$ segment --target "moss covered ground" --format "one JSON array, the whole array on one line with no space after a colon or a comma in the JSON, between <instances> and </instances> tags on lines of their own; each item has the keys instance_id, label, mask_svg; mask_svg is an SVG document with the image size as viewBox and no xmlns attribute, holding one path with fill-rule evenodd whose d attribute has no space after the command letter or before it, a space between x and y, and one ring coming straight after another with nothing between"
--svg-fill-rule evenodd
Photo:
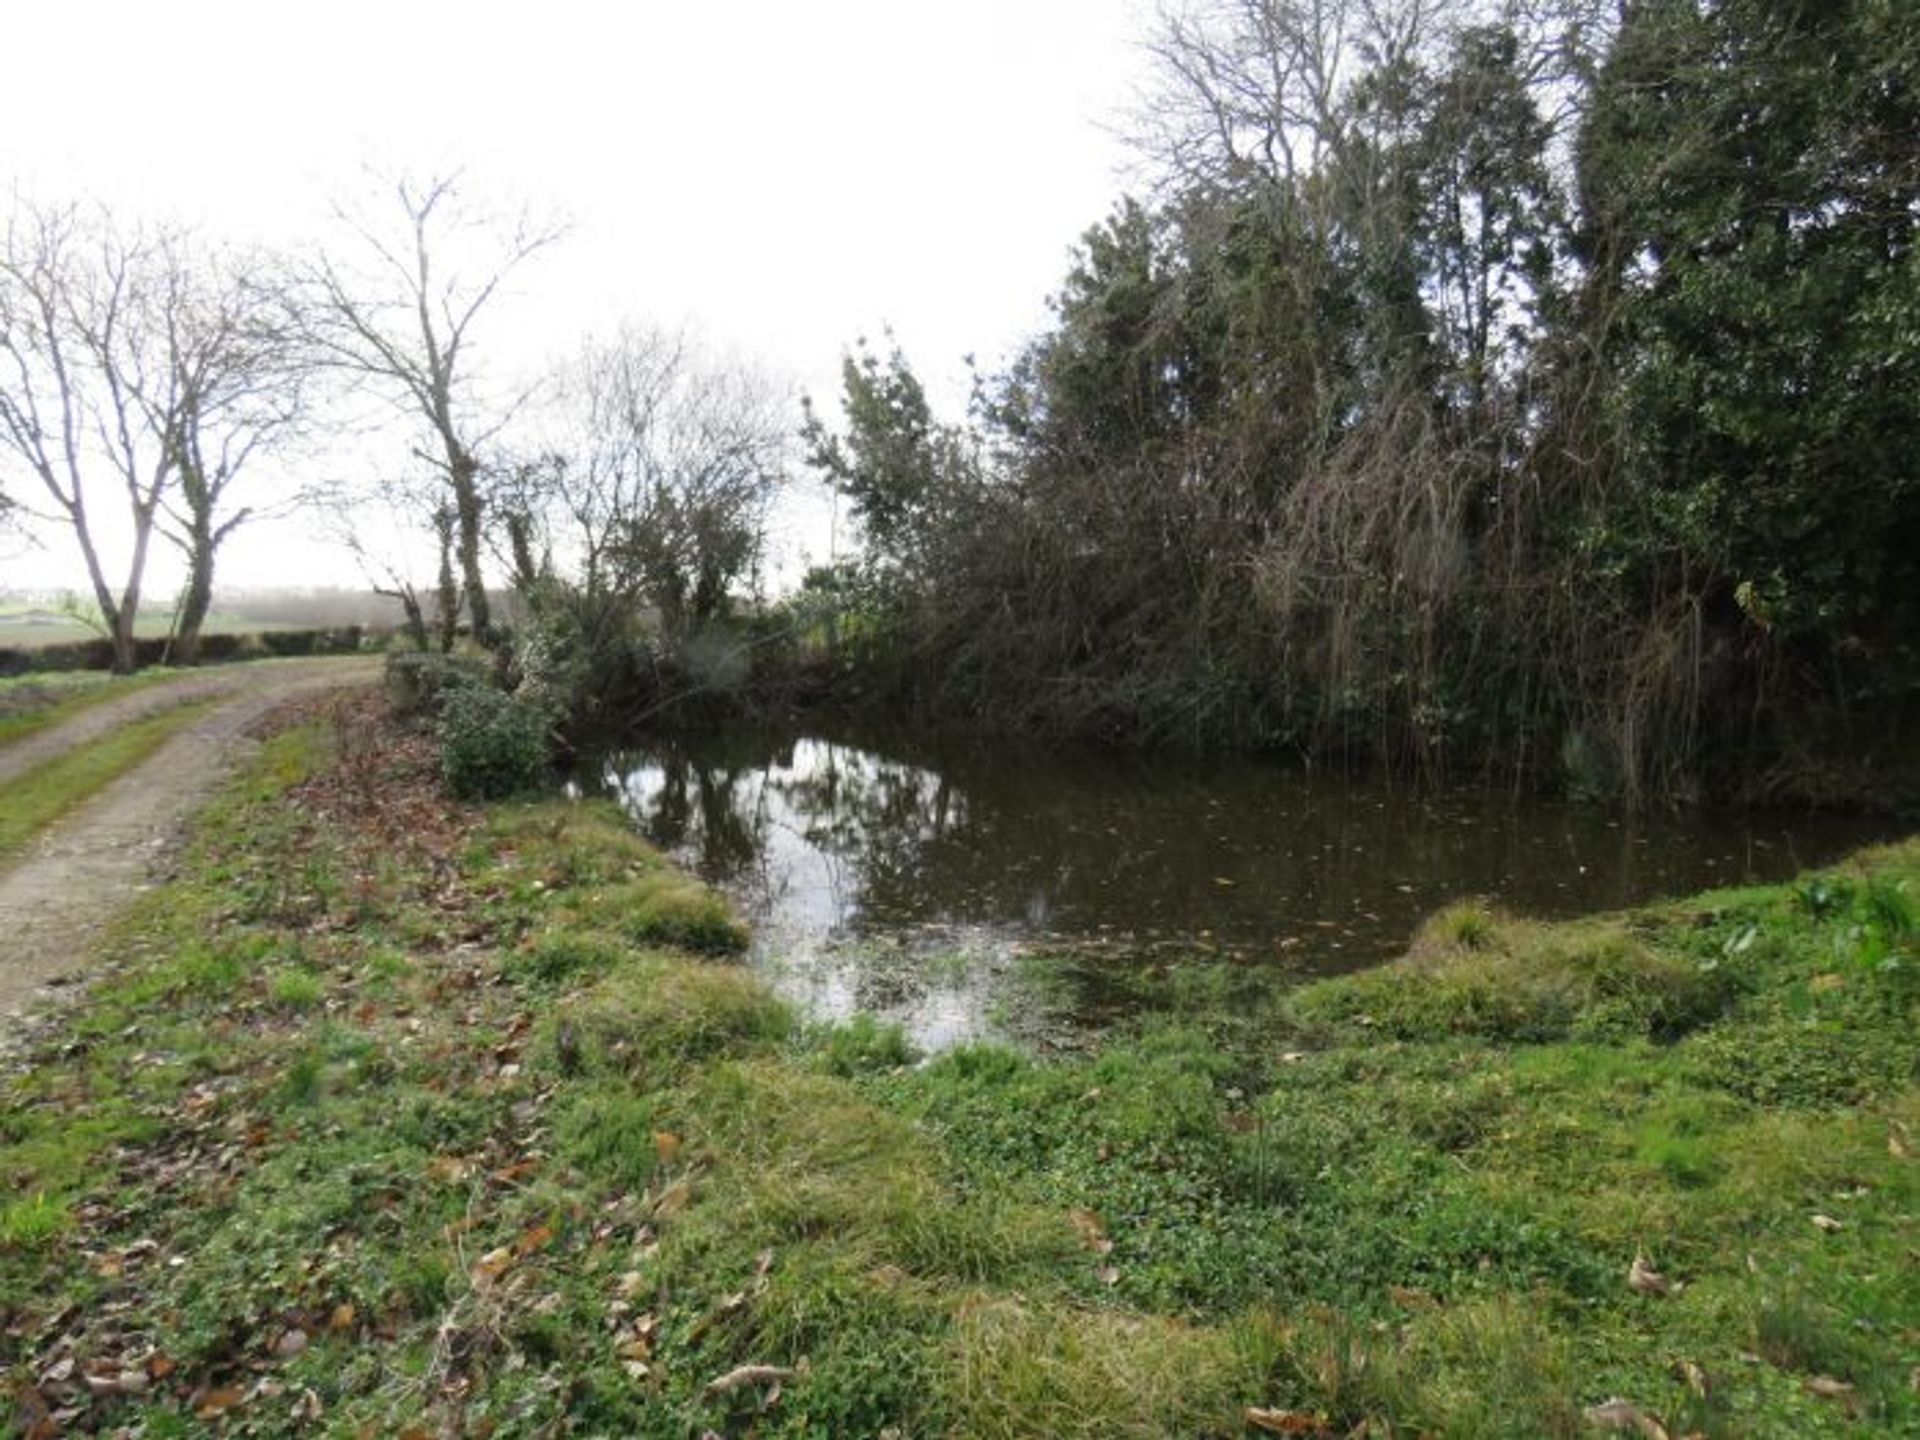
<instances>
[{"instance_id":1,"label":"moss covered ground","mask_svg":"<svg viewBox=\"0 0 1920 1440\"><path fill-rule=\"evenodd\" d=\"M13 1434L628 1436L1656 1435L1789 1436L1920 1433L1920 1110L1915 905L1920 843L1872 852L1786 887L1717 893L1619 916L1547 926L1464 906L1435 917L1402 961L1370 974L1272 993L1247 969L1190 967L1123 978L1137 1018L1070 1058L971 1047L921 1062L885 1027L809 1025L731 958L746 938L732 912L591 803L464 807L442 799L426 741L385 731L370 702L360 727L292 722L204 821L179 879L141 899L87 1001L34 1036L10 1066L0 1144L0 1350Z\"/></svg>"}]
</instances>

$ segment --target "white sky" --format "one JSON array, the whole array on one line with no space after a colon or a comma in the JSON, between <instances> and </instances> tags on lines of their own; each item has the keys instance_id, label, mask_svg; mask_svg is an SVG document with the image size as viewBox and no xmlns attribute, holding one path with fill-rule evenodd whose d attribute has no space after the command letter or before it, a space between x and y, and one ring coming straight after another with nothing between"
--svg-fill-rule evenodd
<instances>
[{"instance_id":1,"label":"white sky","mask_svg":"<svg viewBox=\"0 0 1920 1440\"><path fill-rule=\"evenodd\" d=\"M748 356L824 399L835 395L841 350L889 324L936 395L952 409L964 398L964 354L990 365L1040 325L1073 243L1120 195L1125 149L1113 135L1137 84L1148 13L1138 0L816 0L812 3L547 3L519 6L352 0L314 6L196 1L19 0L9 8L8 63L0 95L0 176L41 197L94 196L131 212L188 220L214 233L300 245L321 235L329 200L365 188L364 165L419 172L460 167L476 192L560 211L573 222L568 240L532 265L484 338L498 364L537 366L585 332L630 316L691 324L714 347ZM240 532L222 562L226 585L354 583L352 567L294 522ZM53 535L39 554L0 540L0 586L78 585L84 578L69 540ZM168 596L179 577L171 553L156 552L151 596ZM792 521L783 548L819 547L808 521Z\"/></svg>"}]
</instances>

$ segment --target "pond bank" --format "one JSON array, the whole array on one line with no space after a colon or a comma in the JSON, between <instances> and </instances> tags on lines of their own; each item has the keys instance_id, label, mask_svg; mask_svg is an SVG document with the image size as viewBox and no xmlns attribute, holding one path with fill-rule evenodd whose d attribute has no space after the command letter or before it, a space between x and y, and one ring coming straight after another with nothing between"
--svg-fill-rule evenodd
<instances>
[{"instance_id":1,"label":"pond bank","mask_svg":"<svg viewBox=\"0 0 1920 1440\"><path fill-rule=\"evenodd\" d=\"M1676 1435L1893 1434L1916 1426L1916 1067L1913 910L1920 844L1866 853L1821 876L1558 925L1450 909L1391 968L1252 997L1239 970L1177 966L1143 980L1137 1016L1085 1055L1048 1059L964 1046L923 1065L884 1026L807 1024L729 957L746 938L723 902L665 862L600 805L457 807L439 796L429 747L390 733L371 702L356 727L299 725L277 738L204 824L179 881L149 896L113 942L116 972L10 1076L0 1155L0 1353L22 1433L147 1425L149 1434L1016 1435L1575 1435L1636 1417Z\"/></svg>"},{"instance_id":2,"label":"pond bank","mask_svg":"<svg viewBox=\"0 0 1920 1440\"><path fill-rule=\"evenodd\" d=\"M1062 1035L1107 1023L1127 996L1169 965L1242 965L1250 988L1271 989L1368 968L1402 953L1428 915L1473 895L1530 915L1562 919L1732 884L1778 881L1904 831L1862 817L1700 809L1653 818L1489 789L1398 789L1375 779L1255 760L955 744L926 737L761 727L651 738L581 767L579 784L618 802L644 836L739 903L755 933L750 958L781 994L812 1014L843 1019L865 1011L902 1026L921 1049L1032 1036L1034 956L1069 957L1074 987L1051 986L1046 1020Z\"/></svg>"}]
</instances>

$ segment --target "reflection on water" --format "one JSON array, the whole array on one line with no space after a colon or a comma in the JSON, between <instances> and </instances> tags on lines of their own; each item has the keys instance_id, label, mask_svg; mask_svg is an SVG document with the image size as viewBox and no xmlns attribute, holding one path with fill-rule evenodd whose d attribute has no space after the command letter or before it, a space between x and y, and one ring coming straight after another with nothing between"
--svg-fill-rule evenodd
<instances>
[{"instance_id":1,"label":"reflection on water","mask_svg":"<svg viewBox=\"0 0 1920 1440\"><path fill-rule=\"evenodd\" d=\"M623 803L649 838L735 897L756 929L754 956L784 992L819 1013L841 1017L863 1009L902 1022L926 1049L994 1033L1009 969L1021 946L1069 943L1121 952L1206 950L1271 967L1276 977L1356 969L1397 953L1422 918L1451 899L1480 893L1519 911L1552 916L1609 908L1715 885L1779 878L1881 835L1867 823L1831 818L1694 814L1638 822L1588 808L1472 793L1411 796L1251 761L1201 763L1081 754L952 753L855 746L809 735L730 734L699 741L659 741L603 758L592 777Z\"/></svg>"}]
</instances>

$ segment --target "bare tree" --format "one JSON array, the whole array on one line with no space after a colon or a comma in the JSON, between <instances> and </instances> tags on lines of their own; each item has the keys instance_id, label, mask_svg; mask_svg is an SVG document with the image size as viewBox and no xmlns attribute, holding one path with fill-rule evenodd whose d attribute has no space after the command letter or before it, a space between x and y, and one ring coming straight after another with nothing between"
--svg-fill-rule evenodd
<instances>
[{"instance_id":1,"label":"bare tree","mask_svg":"<svg viewBox=\"0 0 1920 1440\"><path fill-rule=\"evenodd\" d=\"M544 462L520 472L534 487L521 496L522 517L536 517L546 567L558 565L586 591L638 599L654 608L669 631L703 623L721 614L733 586L752 572L760 557L766 508L784 477L789 420L781 395L754 372L706 358L682 334L631 324L607 342L590 342L555 378L559 432L544 449ZM535 565L533 535L527 533L515 570Z\"/></svg>"},{"instance_id":2,"label":"bare tree","mask_svg":"<svg viewBox=\"0 0 1920 1440\"><path fill-rule=\"evenodd\" d=\"M166 356L165 383L156 391L136 391L148 421L170 447L177 478L172 497L162 501L172 527L162 529L184 552L189 569L176 630L174 658L185 664L197 659L200 631L211 605L216 558L221 546L262 507L233 507L233 491L247 463L296 439L306 411L308 370L300 356L293 330L285 323L284 284L273 259L261 253L224 249L196 252L172 236L155 247L156 283Z\"/></svg>"},{"instance_id":3,"label":"bare tree","mask_svg":"<svg viewBox=\"0 0 1920 1440\"><path fill-rule=\"evenodd\" d=\"M153 237L137 231L124 235L107 216L72 205L42 206L16 195L0 250L0 441L36 476L82 553L96 604L113 644L115 670L125 674L135 666L134 633L149 547L160 505L176 475L176 455L139 397L150 394L169 407L172 379L167 372L152 271ZM129 561L117 590L107 574L89 478L104 469L118 478L131 531Z\"/></svg>"},{"instance_id":4,"label":"bare tree","mask_svg":"<svg viewBox=\"0 0 1920 1440\"><path fill-rule=\"evenodd\" d=\"M485 510L482 451L513 411L511 405L493 406L476 393L477 373L472 348L476 323L513 271L558 238L561 227L523 215L505 224L478 213L465 202L456 177L437 177L421 182L403 179L393 183L393 207L377 222L342 211L341 218L356 242L348 256L323 255L306 267L302 325L321 362L379 389L428 430L432 446L418 452L434 466L446 490L460 579L476 639L488 646L496 639L481 567ZM481 251L473 268L463 268L463 246Z\"/></svg>"},{"instance_id":5,"label":"bare tree","mask_svg":"<svg viewBox=\"0 0 1920 1440\"><path fill-rule=\"evenodd\" d=\"M441 494L439 483L401 479L384 481L372 487L372 494L333 493L321 508L331 517L333 534L351 554L375 595L399 604L406 633L417 650L452 651L466 597L457 577L454 561L454 516ZM438 564L433 588L425 591L415 577L420 556L411 552L405 541L423 528L430 528L438 543Z\"/></svg>"}]
</instances>

